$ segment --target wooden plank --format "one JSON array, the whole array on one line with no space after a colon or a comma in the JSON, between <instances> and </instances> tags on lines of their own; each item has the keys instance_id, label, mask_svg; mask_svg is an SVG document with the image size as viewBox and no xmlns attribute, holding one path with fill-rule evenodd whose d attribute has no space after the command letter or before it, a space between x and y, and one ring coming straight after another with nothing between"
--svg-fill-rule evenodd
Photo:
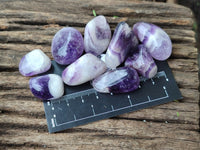
<instances>
[{"instance_id":1,"label":"wooden plank","mask_svg":"<svg viewBox=\"0 0 200 150\"><path fill-rule=\"evenodd\" d=\"M198 86L199 86L197 57L198 55L195 45L195 33L192 29L194 21L192 11L188 8L173 4L159 3L154 3L132 0L126 0L122 2L121 0L84 0L80 1L66 0L51 0L47 1L31 0L22 1L18 0L3 0L0 4L0 127L0 149L100 149L182 149L200 149L199 143L200 139L199 132L199 97ZM28 82L30 78L21 76L18 71L18 65L22 56L33 49L40 48L52 59L51 52L51 41L55 33L64 26L71 26L76 28L83 34L86 23L93 18L92 10L95 9L97 15L105 15L110 25L113 32L118 22L125 21L131 26L138 21L144 21L154 23L160 26L168 33L172 40L173 44L173 51L172 55L168 61L182 94L184 98L177 102L173 102L134 112L129 113L74 128L55 134L49 134L47 130L47 126L44 113L43 103L32 95L29 89ZM113 16L119 16L115 19Z\"/></svg>"},{"instance_id":2,"label":"wooden plank","mask_svg":"<svg viewBox=\"0 0 200 150\"><path fill-rule=\"evenodd\" d=\"M48 147L57 148L75 148L82 149L86 148L99 149L129 149L133 147L138 147L142 149L152 148L159 149L168 149L171 147L179 149L182 143L185 148L198 148L199 140L198 131L191 131L189 127L185 127L185 125L174 124L166 123L144 122L143 121L125 120L108 119L104 120L91 124L85 125L81 127L77 127L73 129L68 130L65 132L51 135L42 130L44 123L44 121L39 125L32 120L27 118L17 117L18 122L14 123L13 117L9 116L8 120L13 120L6 127L5 124L0 124L7 129L4 133L4 138L0 137L1 143L12 143L13 145L17 144L30 143L34 145L37 144L38 146L45 145ZM65 139L65 142L61 141L60 138ZM190 131L190 134L187 132Z\"/></svg>"}]
</instances>

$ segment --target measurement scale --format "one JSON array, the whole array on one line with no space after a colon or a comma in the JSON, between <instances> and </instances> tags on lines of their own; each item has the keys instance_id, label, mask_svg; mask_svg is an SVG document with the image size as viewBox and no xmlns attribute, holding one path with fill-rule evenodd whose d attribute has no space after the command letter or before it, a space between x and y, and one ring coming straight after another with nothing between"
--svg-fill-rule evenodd
<instances>
[{"instance_id":1,"label":"measurement scale","mask_svg":"<svg viewBox=\"0 0 200 150\"><path fill-rule=\"evenodd\" d=\"M151 79L147 79L143 77L140 78L140 84L139 88L135 91L123 94L104 93L100 93L94 90L89 82L85 84L78 86L69 86L65 85L65 92L64 96L58 99L49 101L44 101L44 106L48 127L50 133L61 131L66 129L85 124L99 120L108 118L129 112L166 103L171 101L181 99L182 97L172 73L166 61L161 62L157 61L158 71L157 75ZM52 67L48 73L53 73L61 75L65 67L58 64L54 61L52 61Z\"/></svg>"}]
</instances>

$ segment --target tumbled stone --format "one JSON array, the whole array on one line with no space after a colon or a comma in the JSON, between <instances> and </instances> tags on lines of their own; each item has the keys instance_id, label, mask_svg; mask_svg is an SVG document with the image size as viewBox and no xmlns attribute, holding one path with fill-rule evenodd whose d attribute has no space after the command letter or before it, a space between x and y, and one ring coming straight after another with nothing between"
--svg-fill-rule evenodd
<instances>
[{"instance_id":1,"label":"tumbled stone","mask_svg":"<svg viewBox=\"0 0 200 150\"><path fill-rule=\"evenodd\" d=\"M144 46L145 45L139 45L137 51L136 49L130 58L129 56L125 62L125 66L128 66L133 68L137 70L138 72L138 73L147 78L151 78L155 76L157 72L157 66L153 59L147 50Z\"/></svg>"},{"instance_id":2,"label":"tumbled stone","mask_svg":"<svg viewBox=\"0 0 200 150\"><path fill-rule=\"evenodd\" d=\"M134 44L132 39L134 38L134 34L135 33L131 32L131 29L128 24L124 22L120 22L117 26L115 30L112 38L106 53L105 60L105 62L108 67L113 69L120 65L125 59L127 56L127 55L132 48Z\"/></svg>"},{"instance_id":3,"label":"tumbled stone","mask_svg":"<svg viewBox=\"0 0 200 150\"><path fill-rule=\"evenodd\" d=\"M107 48L109 44L111 37L111 30L109 24L107 22L105 17L103 16L98 16L88 22L85 28L84 37L84 45L86 53L91 53L95 55L99 55L104 52Z\"/></svg>"},{"instance_id":4,"label":"tumbled stone","mask_svg":"<svg viewBox=\"0 0 200 150\"><path fill-rule=\"evenodd\" d=\"M23 56L19 64L19 72L24 76L33 76L38 74L43 73L49 70L51 66L51 62L48 56L43 52L39 49L35 49Z\"/></svg>"},{"instance_id":5,"label":"tumbled stone","mask_svg":"<svg viewBox=\"0 0 200 150\"><path fill-rule=\"evenodd\" d=\"M45 75L36 77L30 79L29 83L30 89L34 96L40 99L45 100L49 100L56 99L60 97L64 94L64 85L62 80L61 77L55 74L47 74L49 75Z\"/></svg>"},{"instance_id":6,"label":"tumbled stone","mask_svg":"<svg viewBox=\"0 0 200 150\"><path fill-rule=\"evenodd\" d=\"M148 51L151 55L154 58L158 60L165 60L170 57L170 56L172 52L172 45L171 40L167 33L164 30L157 26L153 24L143 22L139 22L135 24L134 23L133 30L135 34L142 43L146 47Z\"/></svg>"},{"instance_id":7,"label":"tumbled stone","mask_svg":"<svg viewBox=\"0 0 200 150\"><path fill-rule=\"evenodd\" d=\"M76 85L80 85L81 84L89 81L95 78L106 71L107 68L104 62L98 58L94 55L90 53L87 53L82 56L77 60L73 63L71 64L63 71L62 76L63 81L68 85L72 85L72 86Z\"/></svg>"},{"instance_id":8,"label":"tumbled stone","mask_svg":"<svg viewBox=\"0 0 200 150\"><path fill-rule=\"evenodd\" d=\"M84 43L83 38L80 32L74 28L70 27L65 27L58 31L53 38L51 48L51 50L54 60L58 63L62 65L67 65L72 63L78 59L82 54L84 49Z\"/></svg>"},{"instance_id":9,"label":"tumbled stone","mask_svg":"<svg viewBox=\"0 0 200 150\"><path fill-rule=\"evenodd\" d=\"M112 70L110 70L101 75L95 79L93 80L92 84L95 90L102 93L124 93L136 90L139 86L139 82L140 82L138 74L136 70L132 68L128 67L122 67Z\"/></svg>"}]
</instances>

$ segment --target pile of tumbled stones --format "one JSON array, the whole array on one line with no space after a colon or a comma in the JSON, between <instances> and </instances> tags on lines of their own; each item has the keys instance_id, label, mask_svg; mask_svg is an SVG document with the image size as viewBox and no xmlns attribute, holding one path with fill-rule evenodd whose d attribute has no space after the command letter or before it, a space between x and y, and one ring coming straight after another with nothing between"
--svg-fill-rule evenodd
<instances>
[{"instance_id":1,"label":"pile of tumbled stones","mask_svg":"<svg viewBox=\"0 0 200 150\"><path fill-rule=\"evenodd\" d=\"M133 25L132 30L126 22L120 22L117 26L111 39L111 30L109 25L104 16L97 16L87 23L84 33L84 39L80 32L74 28L70 27L65 27L58 31L53 38L51 48L52 56L57 63L61 65L66 65L66 69L62 73L62 77L55 74L51 74L43 75L31 78L29 82L30 88L34 96L43 100L49 100L56 99L62 96L64 92L64 86L63 82L69 86L73 86L80 85L89 81L91 81L92 85L98 92L107 93L123 93L136 90L139 86L140 81L139 76L140 75L146 78L151 78L155 76L157 72L157 66L153 59L161 61L165 60L170 57L172 50L172 44L170 38L164 30L153 24L143 22L139 22ZM19 68L20 73L25 76L34 76L48 71L51 67L51 61L48 56L43 53L40 49L35 49L25 55L20 61Z\"/></svg>"}]
</instances>

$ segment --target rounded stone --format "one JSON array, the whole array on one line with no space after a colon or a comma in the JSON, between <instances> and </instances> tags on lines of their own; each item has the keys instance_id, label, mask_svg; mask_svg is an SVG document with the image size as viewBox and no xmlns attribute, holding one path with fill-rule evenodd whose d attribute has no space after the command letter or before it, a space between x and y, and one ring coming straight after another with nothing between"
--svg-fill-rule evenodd
<instances>
[{"instance_id":1,"label":"rounded stone","mask_svg":"<svg viewBox=\"0 0 200 150\"><path fill-rule=\"evenodd\" d=\"M50 100L60 98L64 93L64 85L62 80L60 76L55 74L47 74L49 75L45 75L32 78L29 81L29 86L31 91L34 96L40 99L45 100Z\"/></svg>"},{"instance_id":2,"label":"rounded stone","mask_svg":"<svg viewBox=\"0 0 200 150\"><path fill-rule=\"evenodd\" d=\"M77 60L73 63L66 67L62 74L62 78L65 84L72 86L77 85L79 85L87 82L95 78L105 72L107 68L106 65L101 59L90 53L87 53L82 56Z\"/></svg>"},{"instance_id":3,"label":"rounded stone","mask_svg":"<svg viewBox=\"0 0 200 150\"><path fill-rule=\"evenodd\" d=\"M153 24L143 22L139 22L135 24L134 23L133 30L135 34L142 43L146 47L148 51L154 59L162 61L163 60L165 60L169 58L172 52L172 43L170 38L166 32L164 30L157 26Z\"/></svg>"},{"instance_id":4,"label":"rounded stone","mask_svg":"<svg viewBox=\"0 0 200 150\"><path fill-rule=\"evenodd\" d=\"M141 44L141 45L138 46L137 50L135 50L133 54L131 55L133 56L128 57L125 62L125 66L128 66L133 68L137 70L139 74L143 76L143 77L150 78L154 77L156 75L157 71L157 66L151 55L150 55L145 46Z\"/></svg>"},{"instance_id":5,"label":"rounded stone","mask_svg":"<svg viewBox=\"0 0 200 150\"><path fill-rule=\"evenodd\" d=\"M96 17L95 18L88 22L85 28L84 37L84 45L86 53L91 53L97 56L104 52L107 48L109 44L111 37L111 30L109 25L104 16L101 15Z\"/></svg>"},{"instance_id":6,"label":"rounded stone","mask_svg":"<svg viewBox=\"0 0 200 150\"><path fill-rule=\"evenodd\" d=\"M58 31L53 38L51 48L51 50L54 60L58 63L62 65L67 65L72 63L78 59L82 54L84 49L84 43L83 38L80 32L74 28L70 27L65 27Z\"/></svg>"},{"instance_id":7,"label":"rounded stone","mask_svg":"<svg viewBox=\"0 0 200 150\"><path fill-rule=\"evenodd\" d=\"M49 70L51 66L51 61L47 55L39 49L35 49L23 56L19 64L19 72L24 76L33 76L38 74L43 73Z\"/></svg>"},{"instance_id":8,"label":"rounded stone","mask_svg":"<svg viewBox=\"0 0 200 150\"><path fill-rule=\"evenodd\" d=\"M120 67L122 68L118 68L111 70L110 70L99 76L93 80L92 84L95 90L102 93L123 93L130 92L136 90L139 86L139 81L140 83L139 77L136 70L132 68L128 67Z\"/></svg>"}]
</instances>

